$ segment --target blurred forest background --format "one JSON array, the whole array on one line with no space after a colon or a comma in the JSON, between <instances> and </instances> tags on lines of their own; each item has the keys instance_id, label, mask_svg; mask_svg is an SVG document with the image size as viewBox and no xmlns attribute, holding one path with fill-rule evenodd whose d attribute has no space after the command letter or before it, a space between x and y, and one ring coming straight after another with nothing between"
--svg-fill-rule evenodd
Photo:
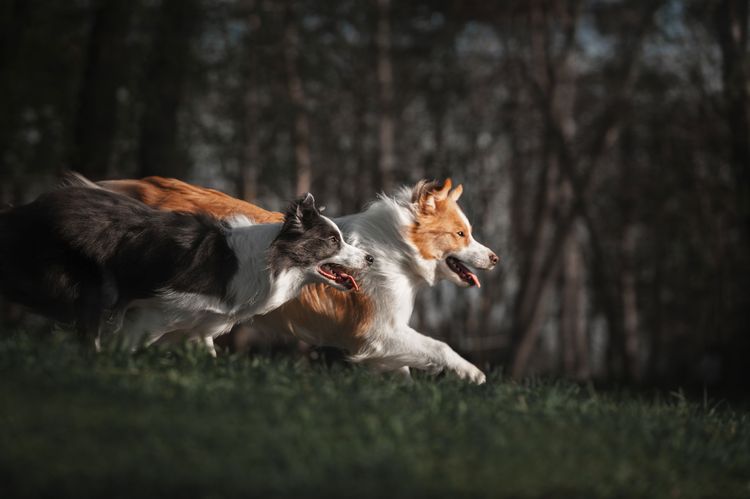
<instances>
[{"instance_id":1,"label":"blurred forest background","mask_svg":"<svg viewBox=\"0 0 750 499\"><path fill-rule=\"evenodd\" d=\"M0 203L20 204L53 187L68 168L96 179L157 175L178 177L277 209L297 193L310 189L333 216L358 211L380 191L423 178L451 177L465 186L462 202L480 239L501 255L500 269L481 275L482 290L440 286L421 295L413 321L420 330L444 339L474 362L497 365L514 375L542 374L617 382L739 385L749 379L750 169L748 78L748 0L622 1L341 0L316 2L295 0L0 0ZM17 310L5 304L5 324L23 321Z\"/></svg>"}]
</instances>

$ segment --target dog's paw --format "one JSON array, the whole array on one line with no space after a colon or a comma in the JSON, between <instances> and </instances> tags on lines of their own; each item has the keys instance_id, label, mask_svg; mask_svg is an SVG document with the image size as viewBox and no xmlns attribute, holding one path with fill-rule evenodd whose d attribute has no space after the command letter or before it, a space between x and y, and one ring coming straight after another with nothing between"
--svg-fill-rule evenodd
<instances>
[{"instance_id":1,"label":"dog's paw","mask_svg":"<svg viewBox=\"0 0 750 499\"><path fill-rule=\"evenodd\" d=\"M456 367L454 371L458 376L459 378L470 382L476 384L480 385L486 383L486 377L484 373L473 365L468 362L465 362L461 365Z\"/></svg>"}]
</instances>

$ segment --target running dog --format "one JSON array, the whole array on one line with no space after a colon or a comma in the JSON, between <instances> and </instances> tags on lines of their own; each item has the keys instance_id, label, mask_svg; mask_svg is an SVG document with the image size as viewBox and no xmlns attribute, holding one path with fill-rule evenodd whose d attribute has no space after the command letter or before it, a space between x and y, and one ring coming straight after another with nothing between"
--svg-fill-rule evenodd
<instances>
[{"instance_id":1,"label":"running dog","mask_svg":"<svg viewBox=\"0 0 750 499\"><path fill-rule=\"evenodd\" d=\"M256 225L236 220L227 222L205 215L156 210L128 197L99 188L67 187L43 195L32 203L0 212L0 292L8 298L59 321L74 322L81 337L94 338L98 349L100 338L120 331L116 337L128 348L152 344L164 335L203 341L214 355L213 338L229 330L236 323L270 311L297 296L305 284L319 282L345 292L359 287L351 273L363 270L373 262L373 257L345 242L338 227L316 209L313 196L308 194L291 205L281 224Z\"/></svg>"},{"instance_id":2,"label":"running dog","mask_svg":"<svg viewBox=\"0 0 750 499\"><path fill-rule=\"evenodd\" d=\"M361 292L348 294L318 285L307 286L298 297L273 312L256 318L254 324L268 331L288 331L311 344L337 347L347 352L349 359L383 371L399 371L408 375L410 367L435 372L447 370L476 383L483 383L486 375L461 357L445 343L421 334L408 325L417 291L444 278L462 287L480 286L479 279L469 267L491 269L499 262L496 254L473 238L471 225L457 203L463 189L460 184L453 190L451 179L442 183L422 181L412 188L402 188L392 197L382 195L363 212L335 219L349 242L365 249L377 259L371 271L361 279ZM139 180L119 180L99 182L102 187L131 196L148 204L166 209L208 213L220 218L242 215L259 222L278 220L282 215L233 198L214 190L193 186L174 179L149 177Z\"/></svg>"}]
</instances>

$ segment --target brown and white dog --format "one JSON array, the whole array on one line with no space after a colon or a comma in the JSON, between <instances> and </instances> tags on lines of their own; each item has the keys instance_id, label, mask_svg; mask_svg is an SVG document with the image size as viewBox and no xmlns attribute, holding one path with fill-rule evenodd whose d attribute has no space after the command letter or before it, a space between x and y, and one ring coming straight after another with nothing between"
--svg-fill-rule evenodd
<instances>
[{"instance_id":1,"label":"brown and white dog","mask_svg":"<svg viewBox=\"0 0 750 499\"><path fill-rule=\"evenodd\" d=\"M457 203L462 191L461 184L451 191L451 179L442 183L422 181L412 188L403 188L391 197L382 195L361 213L334 219L348 241L374 255L375 265L361 280L361 292L346 293L321 285L308 285L298 298L263 316L256 316L253 324L274 333L285 330L312 344L337 347L347 352L349 359L381 371L399 371L408 375L409 367L431 372L448 371L476 383L483 383L486 375L461 357L445 343L421 334L408 325L417 291L426 285L431 286L443 278L465 287L479 286L479 280L469 268L491 269L498 263L498 256L473 238L471 225ZM152 206L170 210L211 213L220 219L242 215L257 223L277 222L282 215L230 197L217 191L193 186L174 179L150 177L139 180L120 180L99 182L101 187L128 195Z\"/></svg>"}]
</instances>

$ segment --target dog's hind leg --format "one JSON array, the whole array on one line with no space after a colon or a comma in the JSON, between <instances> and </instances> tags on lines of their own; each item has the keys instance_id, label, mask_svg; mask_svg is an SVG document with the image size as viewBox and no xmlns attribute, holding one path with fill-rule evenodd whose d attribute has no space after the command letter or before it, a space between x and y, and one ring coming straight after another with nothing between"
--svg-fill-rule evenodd
<instances>
[{"instance_id":1,"label":"dog's hind leg","mask_svg":"<svg viewBox=\"0 0 750 499\"><path fill-rule=\"evenodd\" d=\"M384 376L389 376L393 379L404 382L410 384L414 382L414 381L411 375L410 368L407 366L403 366L396 369L389 369L379 368L375 367L374 370Z\"/></svg>"},{"instance_id":2,"label":"dog's hind leg","mask_svg":"<svg viewBox=\"0 0 750 499\"><path fill-rule=\"evenodd\" d=\"M100 342L100 336L103 310L100 290L99 286L93 286L89 284L81 284L79 295L77 302L76 327L80 342L86 343L92 339L96 350L99 351L101 347Z\"/></svg>"},{"instance_id":3,"label":"dog's hind leg","mask_svg":"<svg viewBox=\"0 0 750 499\"><path fill-rule=\"evenodd\" d=\"M124 307L115 306L115 307L104 309L102 317L102 321L100 331L100 337L102 345L115 345L119 334L124 324L125 312Z\"/></svg>"},{"instance_id":4,"label":"dog's hind leg","mask_svg":"<svg viewBox=\"0 0 750 499\"><path fill-rule=\"evenodd\" d=\"M410 381L412 380L411 376L410 369L408 366L404 366L392 372L394 373L394 374L405 380Z\"/></svg>"},{"instance_id":5,"label":"dog's hind leg","mask_svg":"<svg viewBox=\"0 0 750 499\"><path fill-rule=\"evenodd\" d=\"M168 345L179 345L186 342L195 345L200 345L212 357L216 358L217 356L212 336L206 336L195 334L189 330L174 330L176 331L171 331L158 338L153 344Z\"/></svg>"},{"instance_id":6,"label":"dog's hind leg","mask_svg":"<svg viewBox=\"0 0 750 499\"><path fill-rule=\"evenodd\" d=\"M104 269L102 272L92 272L96 277L91 276L91 280L82 282L80 288L77 306L77 314L76 321L79 338L83 341L87 341L92 337L96 351L101 351L102 330L106 327L117 327L117 324L109 324L110 320L122 322L121 314L116 311L112 312L116 307L118 299L118 290L114 276Z\"/></svg>"},{"instance_id":7,"label":"dog's hind leg","mask_svg":"<svg viewBox=\"0 0 750 499\"><path fill-rule=\"evenodd\" d=\"M122 297L119 290L115 276L110 271L104 271L101 289L101 299L102 311L99 341L109 341L119 332L122 327L127 306L127 300Z\"/></svg>"}]
</instances>

